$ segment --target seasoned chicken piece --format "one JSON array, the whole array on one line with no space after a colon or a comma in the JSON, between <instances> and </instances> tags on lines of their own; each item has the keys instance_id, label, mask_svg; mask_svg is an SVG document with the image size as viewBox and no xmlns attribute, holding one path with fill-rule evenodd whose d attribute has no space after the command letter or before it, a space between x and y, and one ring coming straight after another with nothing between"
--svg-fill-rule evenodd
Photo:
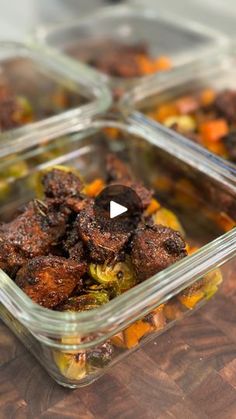
<instances>
[{"instance_id":1,"label":"seasoned chicken piece","mask_svg":"<svg viewBox=\"0 0 236 419\"><path fill-rule=\"evenodd\" d=\"M83 187L83 184L77 175L66 169L65 170L61 169L54 168L46 173L45 174L42 179L42 184L44 188L45 197L61 199L76 197L80 197L80 193Z\"/></svg>"},{"instance_id":2,"label":"seasoned chicken piece","mask_svg":"<svg viewBox=\"0 0 236 419\"><path fill-rule=\"evenodd\" d=\"M22 253L18 248L13 245L7 242L5 242L5 239L1 237L1 232L0 235L0 268L13 278L17 272L20 267L26 262L26 259Z\"/></svg>"},{"instance_id":3,"label":"seasoned chicken piece","mask_svg":"<svg viewBox=\"0 0 236 419\"><path fill-rule=\"evenodd\" d=\"M89 251L90 257L92 261L99 263L103 263L118 258L129 238L130 234L124 231L115 231L108 228L104 225L103 226L99 225L98 221L95 216L94 210L92 205L90 205L79 214L78 219L78 228L79 234L84 243Z\"/></svg>"},{"instance_id":4,"label":"seasoned chicken piece","mask_svg":"<svg viewBox=\"0 0 236 419\"><path fill-rule=\"evenodd\" d=\"M60 257L50 256L40 256L42 257L37 257L29 261L18 271L16 278L16 283L33 301L46 308L52 308L64 301L71 295L74 289L80 284L82 288L82 282L81 278L86 270L86 264L77 262Z\"/></svg>"},{"instance_id":5,"label":"seasoned chicken piece","mask_svg":"<svg viewBox=\"0 0 236 419\"><path fill-rule=\"evenodd\" d=\"M4 224L1 228L1 235L4 240L17 248L27 257L33 257L49 253L51 246L56 244L66 231L66 223L68 218L68 214L60 209L56 204L56 206L49 200L44 202L36 200L29 203L25 209L25 211L8 224Z\"/></svg>"},{"instance_id":6,"label":"seasoned chicken piece","mask_svg":"<svg viewBox=\"0 0 236 419\"><path fill-rule=\"evenodd\" d=\"M126 164L123 162L113 154L109 154L106 158L106 169L108 177L108 182L114 181L127 180L131 180L132 176L130 171Z\"/></svg>"},{"instance_id":7,"label":"seasoned chicken piece","mask_svg":"<svg viewBox=\"0 0 236 419\"><path fill-rule=\"evenodd\" d=\"M186 248L186 244L178 232L161 225L156 225L151 227L147 226L144 228L136 231L131 244L131 259L134 266L137 277L140 281L146 280L186 256L187 256Z\"/></svg>"}]
</instances>

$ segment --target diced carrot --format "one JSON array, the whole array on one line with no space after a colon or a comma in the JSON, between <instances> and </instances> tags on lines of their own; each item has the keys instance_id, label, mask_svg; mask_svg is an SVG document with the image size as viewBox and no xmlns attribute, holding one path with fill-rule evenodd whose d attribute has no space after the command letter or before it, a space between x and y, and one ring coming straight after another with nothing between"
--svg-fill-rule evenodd
<instances>
[{"instance_id":1,"label":"diced carrot","mask_svg":"<svg viewBox=\"0 0 236 419\"><path fill-rule=\"evenodd\" d=\"M172 190L173 186L173 182L170 177L163 175L159 175L155 181L155 186L158 190L162 191L166 191L168 192Z\"/></svg>"},{"instance_id":2,"label":"diced carrot","mask_svg":"<svg viewBox=\"0 0 236 419\"><path fill-rule=\"evenodd\" d=\"M180 114L187 114L195 112L199 107L200 105L196 98L192 96L185 96L175 101L177 109Z\"/></svg>"},{"instance_id":3,"label":"diced carrot","mask_svg":"<svg viewBox=\"0 0 236 419\"><path fill-rule=\"evenodd\" d=\"M204 142L215 142L219 141L222 137L226 136L229 132L229 127L227 121L223 119L217 119L215 120L207 121L203 122L200 126L200 133L202 136Z\"/></svg>"},{"instance_id":4,"label":"diced carrot","mask_svg":"<svg viewBox=\"0 0 236 419\"><path fill-rule=\"evenodd\" d=\"M200 104L203 106L207 106L211 105L214 101L216 97L216 92L212 89L204 89L200 94Z\"/></svg>"},{"instance_id":5,"label":"diced carrot","mask_svg":"<svg viewBox=\"0 0 236 419\"><path fill-rule=\"evenodd\" d=\"M215 221L220 228L224 231L227 232L231 230L236 227L236 221L235 221L225 213L224 212L220 212L222 213L217 214L215 218Z\"/></svg>"},{"instance_id":6,"label":"diced carrot","mask_svg":"<svg viewBox=\"0 0 236 419\"><path fill-rule=\"evenodd\" d=\"M193 208L197 207L198 205L197 196L198 198L198 192L190 180L182 178L175 182L175 198L177 202L181 204L182 207L183 203L187 208L187 206Z\"/></svg>"},{"instance_id":7,"label":"diced carrot","mask_svg":"<svg viewBox=\"0 0 236 419\"><path fill-rule=\"evenodd\" d=\"M161 208L161 206L159 202L155 199L152 199L151 202L146 211L146 215L149 216L153 215L157 210Z\"/></svg>"},{"instance_id":8,"label":"diced carrot","mask_svg":"<svg viewBox=\"0 0 236 419\"><path fill-rule=\"evenodd\" d=\"M200 249L198 247L194 246L187 245L186 248L188 255L192 255L194 253L198 250Z\"/></svg>"},{"instance_id":9,"label":"diced carrot","mask_svg":"<svg viewBox=\"0 0 236 419\"><path fill-rule=\"evenodd\" d=\"M104 189L105 185L104 180L99 178L97 179L96 179L85 187L85 193L90 197L95 197Z\"/></svg>"},{"instance_id":10,"label":"diced carrot","mask_svg":"<svg viewBox=\"0 0 236 419\"><path fill-rule=\"evenodd\" d=\"M143 75L147 75L151 74L155 72L155 67L153 63L149 58L144 55L140 55L142 54L138 55L137 56L137 61L140 71L141 74Z\"/></svg>"},{"instance_id":11,"label":"diced carrot","mask_svg":"<svg viewBox=\"0 0 236 419\"><path fill-rule=\"evenodd\" d=\"M203 141L204 145L209 151L213 152L213 153L225 158L227 157L227 151L225 147L225 146L222 141L213 142L207 141Z\"/></svg>"},{"instance_id":12,"label":"diced carrot","mask_svg":"<svg viewBox=\"0 0 236 419\"><path fill-rule=\"evenodd\" d=\"M120 332L120 333L116 335L111 338L111 343L115 346L121 348L126 348L125 342L124 341L124 337L122 332Z\"/></svg>"},{"instance_id":13,"label":"diced carrot","mask_svg":"<svg viewBox=\"0 0 236 419\"><path fill-rule=\"evenodd\" d=\"M109 136L110 138L114 139L118 138L119 134L119 130L117 128L113 127L106 127L108 128L104 128L104 130L105 134Z\"/></svg>"},{"instance_id":14,"label":"diced carrot","mask_svg":"<svg viewBox=\"0 0 236 419\"><path fill-rule=\"evenodd\" d=\"M130 349L138 345L140 339L145 335L151 331L152 331L152 326L147 322L146 322L139 320L123 331L125 343L127 348Z\"/></svg>"},{"instance_id":15,"label":"diced carrot","mask_svg":"<svg viewBox=\"0 0 236 419\"><path fill-rule=\"evenodd\" d=\"M172 67L173 66L170 58L166 56L161 56L159 57L153 61L154 69L154 71L166 71L171 69Z\"/></svg>"},{"instance_id":16,"label":"diced carrot","mask_svg":"<svg viewBox=\"0 0 236 419\"><path fill-rule=\"evenodd\" d=\"M179 113L175 103L171 102L169 103L164 104L160 106L159 106L155 114L155 119L160 122L164 122L168 117L179 115Z\"/></svg>"},{"instance_id":17,"label":"diced carrot","mask_svg":"<svg viewBox=\"0 0 236 419\"><path fill-rule=\"evenodd\" d=\"M203 299L204 297L204 292L201 291L197 291L197 292L193 294L190 296L179 295L178 298L179 300L183 305L189 309L193 309L199 301Z\"/></svg>"}]
</instances>

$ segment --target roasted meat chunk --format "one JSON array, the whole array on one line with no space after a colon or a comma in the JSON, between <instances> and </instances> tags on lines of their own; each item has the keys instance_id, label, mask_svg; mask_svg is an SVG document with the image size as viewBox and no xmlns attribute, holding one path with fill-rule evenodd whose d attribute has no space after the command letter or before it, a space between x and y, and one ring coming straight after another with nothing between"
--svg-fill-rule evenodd
<instances>
[{"instance_id":1,"label":"roasted meat chunk","mask_svg":"<svg viewBox=\"0 0 236 419\"><path fill-rule=\"evenodd\" d=\"M83 187L83 184L79 178L79 177L70 171L65 169L59 169L55 168L45 173L42 179L42 182L44 189L45 196L51 198L63 199L75 197L79 197L81 191Z\"/></svg>"},{"instance_id":2,"label":"roasted meat chunk","mask_svg":"<svg viewBox=\"0 0 236 419\"><path fill-rule=\"evenodd\" d=\"M78 226L79 234L84 243L87 247L91 260L98 263L103 263L106 261L117 259L122 251L129 238L130 234L124 231L113 231L105 226L101 226L96 218L94 209L92 205L90 205L79 214L78 219Z\"/></svg>"},{"instance_id":3,"label":"roasted meat chunk","mask_svg":"<svg viewBox=\"0 0 236 419\"><path fill-rule=\"evenodd\" d=\"M186 249L186 245L180 234L176 231L161 225L156 225L151 227L149 226L139 230L135 234L132 240L131 247L131 258L138 280L141 281L145 280L163 270L172 264L178 261L187 255Z\"/></svg>"},{"instance_id":4,"label":"roasted meat chunk","mask_svg":"<svg viewBox=\"0 0 236 419\"><path fill-rule=\"evenodd\" d=\"M52 308L63 302L65 300L70 296L75 288L80 284L82 285L81 277L86 271L86 263L80 263L60 257L50 256L41 256L28 261L18 272L16 278L16 283L33 301L46 308Z\"/></svg>"},{"instance_id":5,"label":"roasted meat chunk","mask_svg":"<svg viewBox=\"0 0 236 419\"><path fill-rule=\"evenodd\" d=\"M106 158L106 168L108 180L108 182L115 181L127 180L131 180L132 176L130 171L127 165L118 158L113 154L109 154Z\"/></svg>"},{"instance_id":6,"label":"roasted meat chunk","mask_svg":"<svg viewBox=\"0 0 236 419\"><path fill-rule=\"evenodd\" d=\"M50 201L40 201L36 200L29 203L22 214L9 223L5 224L1 227L1 234L5 241L16 247L27 257L33 257L41 255L49 254L51 246L55 245L65 232L68 215L66 212L60 210L60 207L54 205L54 203Z\"/></svg>"},{"instance_id":7,"label":"roasted meat chunk","mask_svg":"<svg viewBox=\"0 0 236 419\"><path fill-rule=\"evenodd\" d=\"M10 243L6 242L4 238L1 237L1 232L0 234L0 269L4 270L6 273L12 277L14 277L20 267L26 262L26 258L25 257L19 249Z\"/></svg>"}]
</instances>

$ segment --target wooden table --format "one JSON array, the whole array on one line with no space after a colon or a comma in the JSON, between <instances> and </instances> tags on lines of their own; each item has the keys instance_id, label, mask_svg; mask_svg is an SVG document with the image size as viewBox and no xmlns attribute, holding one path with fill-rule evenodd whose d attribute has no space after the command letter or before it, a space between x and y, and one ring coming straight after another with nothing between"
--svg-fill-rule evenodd
<instances>
[{"instance_id":1,"label":"wooden table","mask_svg":"<svg viewBox=\"0 0 236 419\"><path fill-rule=\"evenodd\" d=\"M52 381L34 359L4 325L0 322L0 419L44 418L51 419L73 418L80 419L152 419L194 419L198 418L236 419L236 298L235 283L226 281L218 295L207 305L191 316L185 319L169 331L147 345L114 367L113 371L89 387L73 391L60 387Z\"/></svg>"}]
</instances>

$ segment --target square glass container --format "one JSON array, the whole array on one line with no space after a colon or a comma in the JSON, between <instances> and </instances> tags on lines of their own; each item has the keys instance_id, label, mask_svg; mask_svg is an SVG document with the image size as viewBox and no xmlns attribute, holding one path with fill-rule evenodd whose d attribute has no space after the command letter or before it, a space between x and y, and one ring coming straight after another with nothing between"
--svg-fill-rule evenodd
<instances>
[{"instance_id":1,"label":"square glass container","mask_svg":"<svg viewBox=\"0 0 236 419\"><path fill-rule=\"evenodd\" d=\"M107 153L114 152L126 161L138 178L154 189L155 194L161 205L173 211L178 217L184 228L187 242L191 247L195 246L195 252L182 260L97 309L81 313L52 311L41 307L30 300L4 272L0 270L0 317L29 349L53 378L60 384L67 387L74 388L88 385L97 379L116 363L149 340L164 332L178 320L199 307L215 294L222 279L226 280L235 275L236 247L236 231L234 227L236 186L221 173L215 174L203 155L200 168L193 161L187 162L178 143L174 152L168 149L161 132L157 133L131 118L125 123L108 120L90 123L83 130L74 128L65 135L56 137L43 148L32 146L30 150L1 160L0 171L13 167L19 162L24 162L28 169L26 174L17 179L10 177L5 179L5 190L0 195L0 221L9 221L18 207L35 197L35 184L38 171L56 165L64 165L77 168L86 181L90 181L97 177L104 177L105 157ZM194 301L185 299L183 294L193 283L198 291Z\"/></svg>"},{"instance_id":2,"label":"square glass container","mask_svg":"<svg viewBox=\"0 0 236 419\"><path fill-rule=\"evenodd\" d=\"M19 43L9 42L0 42L0 105L1 109L0 124L0 145L1 155L8 154L16 144L23 144L27 147L31 138L32 129L36 139L36 133L41 140L43 135L48 136L56 129L63 129L67 126L92 117L106 111L111 102L111 96L105 85L97 83L93 73L82 64L74 71L63 57L59 58L52 55L48 56L46 52L38 51Z\"/></svg>"},{"instance_id":3,"label":"square glass container","mask_svg":"<svg viewBox=\"0 0 236 419\"><path fill-rule=\"evenodd\" d=\"M37 41L42 44L60 51L75 59L86 60L86 51L92 48L97 52L106 48L104 41L114 41L123 45L135 45L139 44L146 45L151 57L154 59L161 56L169 57L174 67L179 66L192 61L207 53L209 49L217 48L227 42L227 38L215 31L193 22L189 22L183 21L178 17L163 13L158 10L151 10L146 8L130 6L114 6L104 8L93 14L84 17L79 20L50 27L43 27L38 30L36 36ZM109 84L115 93L120 94L141 81L149 78L149 75L136 78L122 78L110 76L105 73L98 71L102 80Z\"/></svg>"},{"instance_id":4,"label":"square glass container","mask_svg":"<svg viewBox=\"0 0 236 419\"><path fill-rule=\"evenodd\" d=\"M215 141L208 144L210 148L203 148L204 145L193 141L158 122L154 117L156 110L163 105L167 108L169 104L173 107L173 101L183 98L193 97L201 92L212 92L222 92L228 89L236 90L236 72L235 68L236 62L236 48L235 43L231 43L225 48L193 63L185 65L178 69L174 70L160 84L158 78L154 77L145 83L136 87L126 94L121 100L119 106L120 110L126 115L132 113L141 118L143 123L157 127L164 132L169 132L169 135L177 141L182 143L186 149L192 150L193 149L198 150L206 156L211 161L215 161L224 171L224 168L234 176L236 175L236 166L234 162L230 162L218 146L219 142ZM146 115L142 119L141 115ZM191 115L191 111L188 115Z\"/></svg>"}]
</instances>

